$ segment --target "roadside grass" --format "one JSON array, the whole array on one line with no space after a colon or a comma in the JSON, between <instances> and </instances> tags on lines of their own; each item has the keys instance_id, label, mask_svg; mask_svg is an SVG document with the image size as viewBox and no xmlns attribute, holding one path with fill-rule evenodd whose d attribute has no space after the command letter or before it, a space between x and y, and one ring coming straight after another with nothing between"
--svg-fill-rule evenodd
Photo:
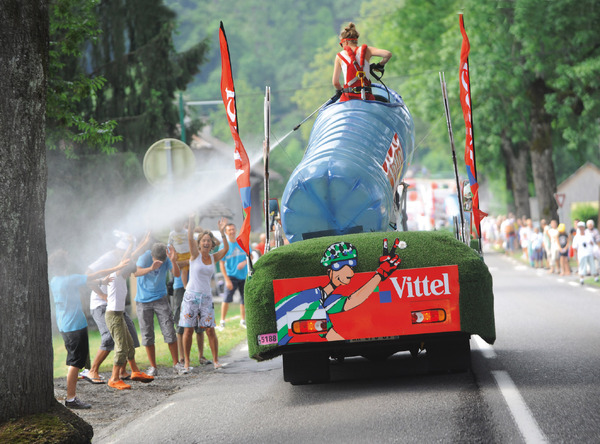
<instances>
[{"instance_id":1,"label":"roadside grass","mask_svg":"<svg viewBox=\"0 0 600 444\"><path fill-rule=\"evenodd\" d=\"M239 325L240 305L232 302L229 307L226 328L222 331L217 331L219 350L219 356L225 355L233 348L246 339L246 330ZM62 337L58 334L53 337L54 363L54 378L65 377L67 373L66 359L67 355ZM168 348L164 341L157 321L155 316L155 328L156 360L158 366L172 367L172 359ZM100 346L100 335L98 331L92 329L88 325L90 360L93 360ZM138 365L142 370L148 367L149 363L144 346L140 345L136 350L135 358ZM112 372L113 358L113 353L111 353L100 367L99 372ZM192 362L196 362L198 358L198 351L196 338L194 338L190 355ZM212 361L212 356L206 335L205 334L204 347L204 356ZM215 303L215 317L220 318L221 303ZM138 319L133 319L140 338Z\"/></svg>"}]
</instances>

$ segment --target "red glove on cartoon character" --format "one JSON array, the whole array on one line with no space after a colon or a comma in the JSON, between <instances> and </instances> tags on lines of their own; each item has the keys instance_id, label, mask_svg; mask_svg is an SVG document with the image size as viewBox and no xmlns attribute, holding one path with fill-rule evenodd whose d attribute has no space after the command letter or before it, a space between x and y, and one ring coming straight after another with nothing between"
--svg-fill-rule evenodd
<instances>
[{"instance_id":1,"label":"red glove on cartoon character","mask_svg":"<svg viewBox=\"0 0 600 444\"><path fill-rule=\"evenodd\" d=\"M401 262L400 257L395 253L396 247L397 249L399 243L399 239L396 239L390 252L388 253L387 239L384 239L383 244L383 250L382 255L379 259L380 264L376 272L380 276L382 281L388 278L393 272L397 270Z\"/></svg>"}]
</instances>

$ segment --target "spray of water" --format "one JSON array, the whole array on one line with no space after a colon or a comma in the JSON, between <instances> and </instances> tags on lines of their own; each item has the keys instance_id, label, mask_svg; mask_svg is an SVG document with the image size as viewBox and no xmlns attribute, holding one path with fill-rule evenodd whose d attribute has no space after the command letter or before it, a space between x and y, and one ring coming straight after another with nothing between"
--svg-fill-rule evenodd
<instances>
[{"instance_id":1,"label":"spray of water","mask_svg":"<svg viewBox=\"0 0 600 444\"><path fill-rule=\"evenodd\" d=\"M291 130L281 138L274 144L272 145L270 149L272 150L278 147L285 139L292 134L295 130Z\"/></svg>"},{"instance_id":2,"label":"spray of water","mask_svg":"<svg viewBox=\"0 0 600 444\"><path fill-rule=\"evenodd\" d=\"M115 247L119 240L114 231L129 233L141 240L146 231L151 230L155 239L159 241L166 241L175 221L185 220L193 213L200 217L216 204L222 208L229 209L233 215L232 220L239 227L242 222L242 209L236 182L232 147L231 152L216 156L197 156L196 173L190 178L159 186L154 186L145 181L125 191L106 180L97 170L97 165L82 171L72 172L73 177L87 177L85 189L75 187L66 181L49 180L53 184L49 190L46 208L46 229L48 254L60 248L68 250L75 264L74 271L83 272L89 264L102 254ZM246 149L254 164L262 160L262 145L255 141L247 144ZM82 162L63 160L68 166L50 166L49 174L64 174L65 168L82 168ZM216 229L218 217L204 217L199 223L203 228ZM111 169L120 162L118 158L107 157L101 168ZM121 189L117 194L114 189Z\"/></svg>"}]
</instances>

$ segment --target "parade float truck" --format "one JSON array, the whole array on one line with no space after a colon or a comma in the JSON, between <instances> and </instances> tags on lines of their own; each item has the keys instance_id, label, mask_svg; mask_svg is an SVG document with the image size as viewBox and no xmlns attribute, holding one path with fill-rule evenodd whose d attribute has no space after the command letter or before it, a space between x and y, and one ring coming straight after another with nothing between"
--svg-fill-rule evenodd
<instances>
[{"instance_id":1,"label":"parade float truck","mask_svg":"<svg viewBox=\"0 0 600 444\"><path fill-rule=\"evenodd\" d=\"M470 366L470 336L476 334L491 344L495 339L492 278L480 254L450 232L434 231L396 231L400 218L397 191L414 148L414 125L406 105L396 92L375 83L372 87L376 100L354 100L330 103L322 108L314 124L304 158L292 174L281 200L281 223L289 243L271 250L253 264L253 271L246 284L245 299L249 352L251 357L260 361L283 355L283 379L293 384L329 381L329 361L357 355L378 361L401 351L408 351L417 359L426 359L430 371L466 371Z\"/></svg>"}]
</instances>

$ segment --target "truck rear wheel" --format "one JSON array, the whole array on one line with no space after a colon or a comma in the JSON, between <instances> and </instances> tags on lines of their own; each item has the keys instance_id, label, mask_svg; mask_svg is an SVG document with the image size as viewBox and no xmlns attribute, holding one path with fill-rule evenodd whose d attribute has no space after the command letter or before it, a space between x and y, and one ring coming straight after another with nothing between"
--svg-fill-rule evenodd
<instances>
[{"instance_id":1,"label":"truck rear wheel","mask_svg":"<svg viewBox=\"0 0 600 444\"><path fill-rule=\"evenodd\" d=\"M283 353L283 373L284 381L289 382L293 385L300 385L310 383L317 383L328 382L330 378L329 367L329 357L327 353L319 352L298 352L294 353Z\"/></svg>"}]
</instances>

